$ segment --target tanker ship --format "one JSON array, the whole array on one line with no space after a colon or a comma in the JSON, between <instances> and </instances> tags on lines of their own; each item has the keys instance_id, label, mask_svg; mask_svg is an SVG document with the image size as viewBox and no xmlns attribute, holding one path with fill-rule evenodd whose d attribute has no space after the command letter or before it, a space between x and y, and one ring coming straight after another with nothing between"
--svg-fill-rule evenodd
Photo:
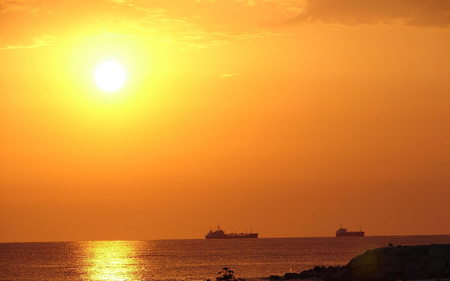
<instances>
[{"instance_id":1,"label":"tanker ship","mask_svg":"<svg viewBox=\"0 0 450 281\"><path fill-rule=\"evenodd\" d=\"M221 231L220 226L218 226L217 230L213 232L213 231L209 230L211 231L204 237L207 239L230 239L249 238L256 238L258 237L258 233L232 233L226 234L222 229Z\"/></svg>"},{"instance_id":2,"label":"tanker ship","mask_svg":"<svg viewBox=\"0 0 450 281\"><path fill-rule=\"evenodd\" d=\"M336 237L364 237L365 232L361 231L361 228L360 231L349 231L341 226L336 232Z\"/></svg>"}]
</instances>

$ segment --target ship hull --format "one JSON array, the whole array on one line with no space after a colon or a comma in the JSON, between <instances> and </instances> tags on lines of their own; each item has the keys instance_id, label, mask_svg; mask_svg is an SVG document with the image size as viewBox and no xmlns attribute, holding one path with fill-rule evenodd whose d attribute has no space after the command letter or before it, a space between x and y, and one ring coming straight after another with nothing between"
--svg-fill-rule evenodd
<instances>
[{"instance_id":1,"label":"ship hull","mask_svg":"<svg viewBox=\"0 0 450 281\"><path fill-rule=\"evenodd\" d=\"M206 239L239 239L254 238L258 238L258 234L256 233L251 233L253 234L239 235L231 235L227 234L220 236L205 236Z\"/></svg>"},{"instance_id":2,"label":"ship hull","mask_svg":"<svg viewBox=\"0 0 450 281\"><path fill-rule=\"evenodd\" d=\"M345 233L336 233L336 237L364 237L365 232L347 232Z\"/></svg>"}]
</instances>

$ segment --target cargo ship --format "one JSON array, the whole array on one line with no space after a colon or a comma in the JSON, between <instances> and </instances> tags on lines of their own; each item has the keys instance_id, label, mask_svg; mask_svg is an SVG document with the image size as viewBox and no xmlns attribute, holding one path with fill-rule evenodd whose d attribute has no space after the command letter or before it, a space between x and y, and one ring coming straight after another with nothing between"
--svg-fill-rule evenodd
<instances>
[{"instance_id":1,"label":"cargo ship","mask_svg":"<svg viewBox=\"0 0 450 281\"><path fill-rule=\"evenodd\" d=\"M365 233L366 232L359 230L361 231L349 231L341 226L336 232L336 237L364 237Z\"/></svg>"},{"instance_id":2,"label":"cargo ship","mask_svg":"<svg viewBox=\"0 0 450 281\"><path fill-rule=\"evenodd\" d=\"M258 238L258 233L232 233L226 234L222 229L221 231L220 226L218 226L217 230L213 232L213 231L209 230L211 231L204 237L207 239L230 239L249 238Z\"/></svg>"}]
</instances>

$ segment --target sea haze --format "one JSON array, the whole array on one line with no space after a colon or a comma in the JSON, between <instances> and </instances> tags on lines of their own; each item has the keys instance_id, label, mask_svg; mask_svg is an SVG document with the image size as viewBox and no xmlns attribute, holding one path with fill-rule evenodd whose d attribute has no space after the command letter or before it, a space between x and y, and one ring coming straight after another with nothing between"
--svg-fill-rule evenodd
<instances>
[{"instance_id":1,"label":"sea haze","mask_svg":"<svg viewBox=\"0 0 450 281\"><path fill-rule=\"evenodd\" d=\"M56 242L40 243L0 243L0 280L198 280L215 279L217 272L226 266L234 270L236 277L252 280L260 280L272 275L284 275L287 271L298 272L317 266L328 266L345 265L351 258L368 250L386 246L390 243L397 245L442 244L450 243L450 235L441 236L393 236L353 238L269 238L226 240L208 240L204 239L190 240L117 241Z\"/></svg>"}]
</instances>

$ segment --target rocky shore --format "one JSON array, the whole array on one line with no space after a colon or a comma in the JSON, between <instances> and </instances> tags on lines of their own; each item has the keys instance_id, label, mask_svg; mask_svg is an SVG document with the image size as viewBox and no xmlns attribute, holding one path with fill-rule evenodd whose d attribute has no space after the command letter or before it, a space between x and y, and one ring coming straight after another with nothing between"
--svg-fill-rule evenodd
<instances>
[{"instance_id":1,"label":"rocky shore","mask_svg":"<svg viewBox=\"0 0 450 281\"><path fill-rule=\"evenodd\" d=\"M319 279L329 281L371 280L400 280L435 279L450 279L450 244L437 244L414 246L394 246L390 244L389 247L385 247L366 251L365 253L354 258L345 266L330 267L318 266L300 273L287 273L283 276L270 276L270 280Z\"/></svg>"}]
</instances>

